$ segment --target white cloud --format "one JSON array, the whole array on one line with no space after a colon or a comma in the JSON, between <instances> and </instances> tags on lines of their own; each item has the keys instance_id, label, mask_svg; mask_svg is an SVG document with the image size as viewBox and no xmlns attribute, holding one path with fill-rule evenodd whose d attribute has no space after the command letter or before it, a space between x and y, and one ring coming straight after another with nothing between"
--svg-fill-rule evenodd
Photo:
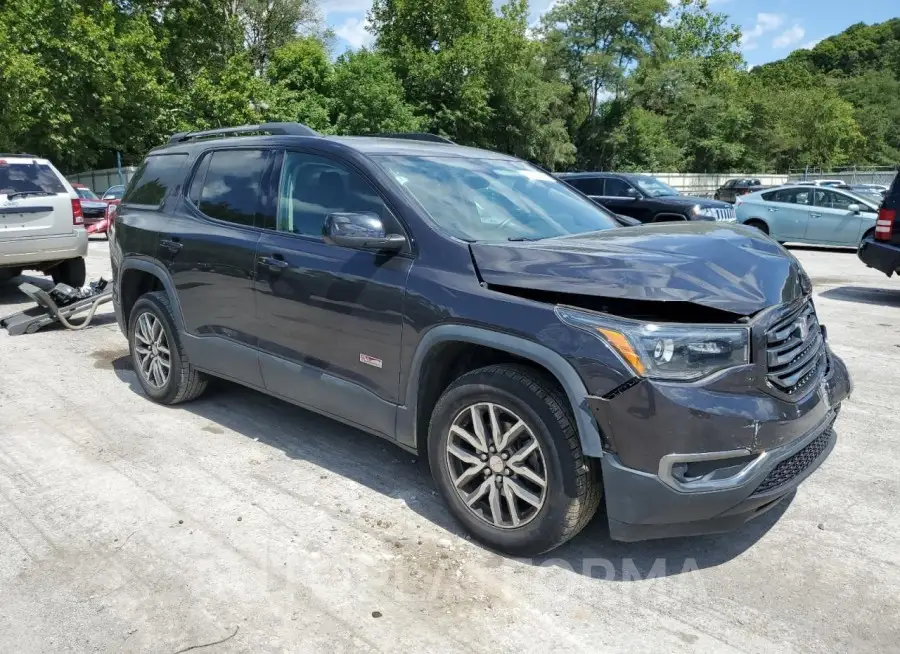
<instances>
[{"instance_id":1,"label":"white cloud","mask_svg":"<svg viewBox=\"0 0 900 654\"><path fill-rule=\"evenodd\" d=\"M373 0L322 0L319 5L321 10L325 15L343 13L352 13L365 15L371 7Z\"/></svg>"},{"instance_id":2,"label":"white cloud","mask_svg":"<svg viewBox=\"0 0 900 654\"><path fill-rule=\"evenodd\" d=\"M799 25L794 25L794 26L786 30L774 39L772 44L774 48L785 48L793 45L801 41L805 35L805 29Z\"/></svg>"},{"instance_id":3,"label":"white cloud","mask_svg":"<svg viewBox=\"0 0 900 654\"><path fill-rule=\"evenodd\" d=\"M753 28L745 31L742 37L741 44L744 50L748 51L758 47L758 39L767 33L778 29L784 24L785 18L783 15L763 12L758 12L756 18L756 23Z\"/></svg>"},{"instance_id":4,"label":"white cloud","mask_svg":"<svg viewBox=\"0 0 900 654\"><path fill-rule=\"evenodd\" d=\"M351 17L346 19L342 24L334 28L335 34L346 41L353 48L357 48L371 44L374 39L373 35L366 30L367 20L363 18L355 18Z\"/></svg>"},{"instance_id":5,"label":"white cloud","mask_svg":"<svg viewBox=\"0 0 900 654\"><path fill-rule=\"evenodd\" d=\"M815 39L811 40L800 46L800 49L805 49L809 50L812 49L820 43L824 39Z\"/></svg>"}]
</instances>

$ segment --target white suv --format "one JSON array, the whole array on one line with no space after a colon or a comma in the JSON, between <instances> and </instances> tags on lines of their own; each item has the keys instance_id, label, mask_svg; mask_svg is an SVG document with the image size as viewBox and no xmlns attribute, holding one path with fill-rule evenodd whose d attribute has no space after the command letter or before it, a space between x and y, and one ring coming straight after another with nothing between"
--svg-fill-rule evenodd
<instances>
[{"instance_id":1,"label":"white suv","mask_svg":"<svg viewBox=\"0 0 900 654\"><path fill-rule=\"evenodd\" d=\"M0 283L19 274L25 269L36 270L51 275L55 283L65 283L74 287L84 286L85 280L85 260L88 244L80 198L70 184L48 160L28 155L0 154Z\"/></svg>"}]
</instances>

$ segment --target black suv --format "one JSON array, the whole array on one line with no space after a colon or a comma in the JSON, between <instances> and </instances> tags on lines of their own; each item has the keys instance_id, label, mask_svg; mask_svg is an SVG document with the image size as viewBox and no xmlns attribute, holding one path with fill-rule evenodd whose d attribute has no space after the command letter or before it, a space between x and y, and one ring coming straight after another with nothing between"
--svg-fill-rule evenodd
<instances>
[{"instance_id":1,"label":"black suv","mask_svg":"<svg viewBox=\"0 0 900 654\"><path fill-rule=\"evenodd\" d=\"M561 173L557 176L608 210L637 219L642 223L684 221L703 221L736 222L735 209L729 204L721 201L681 195L677 190L651 176L636 174L584 172L580 173Z\"/></svg>"},{"instance_id":2,"label":"black suv","mask_svg":"<svg viewBox=\"0 0 900 654\"><path fill-rule=\"evenodd\" d=\"M863 239L858 250L858 257L868 266L881 271L889 277L896 273L900 275L900 172L898 172L891 187L886 193L880 208L873 235Z\"/></svg>"},{"instance_id":3,"label":"black suv","mask_svg":"<svg viewBox=\"0 0 900 654\"><path fill-rule=\"evenodd\" d=\"M745 179L735 179L727 180L725 184L715 191L714 198L731 204L735 204L738 197L762 190L767 187L762 186L761 180L747 178Z\"/></svg>"},{"instance_id":4,"label":"black suv","mask_svg":"<svg viewBox=\"0 0 900 654\"><path fill-rule=\"evenodd\" d=\"M851 387L846 368L829 350L815 314L808 277L790 254L755 229L708 223L623 227L570 187L525 162L501 154L424 140L369 137L324 137L298 124L271 124L178 135L149 154L126 190L111 241L115 308L141 385L151 400L170 405L200 396L209 376L224 377L366 430L428 457L438 491L467 530L490 547L523 556L546 551L572 537L592 518L604 494L612 538L629 540L717 531L737 527L783 499L824 460L836 441L832 422Z\"/></svg>"}]
</instances>

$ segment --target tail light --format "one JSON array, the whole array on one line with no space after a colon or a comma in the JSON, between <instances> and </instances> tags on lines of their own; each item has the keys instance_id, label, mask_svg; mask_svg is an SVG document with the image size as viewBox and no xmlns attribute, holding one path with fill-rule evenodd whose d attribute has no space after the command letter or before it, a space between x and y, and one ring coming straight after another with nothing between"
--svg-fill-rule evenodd
<instances>
[{"instance_id":1,"label":"tail light","mask_svg":"<svg viewBox=\"0 0 900 654\"><path fill-rule=\"evenodd\" d=\"M106 208L106 218L109 223L112 223L115 217L116 211L116 205L112 204L108 204Z\"/></svg>"},{"instance_id":2,"label":"tail light","mask_svg":"<svg viewBox=\"0 0 900 654\"><path fill-rule=\"evenodd\" d=\"M875 240L890 241L892 236L893 226L897 213L895 209L891 209L881 208L876 222L875 231Z\"/></svg>"},{"instance_id":3,"label":"tail light","mask_svg":"<svg viewBox=\"0 0 900 654\"><path fill-rule=\"evenodd\" d=\"M80 198L76 198L71 200L72 207L73 221L73 225L84 225L84 217Z\"/></svg>"}]
</instances>

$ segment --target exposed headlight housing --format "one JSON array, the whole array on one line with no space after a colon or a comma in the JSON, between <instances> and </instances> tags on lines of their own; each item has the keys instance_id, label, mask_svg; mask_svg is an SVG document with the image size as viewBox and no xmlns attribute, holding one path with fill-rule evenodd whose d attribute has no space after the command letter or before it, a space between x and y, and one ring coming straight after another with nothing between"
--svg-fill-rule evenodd
<instances>
[{"instance_id":1,"label":"exposed headlight housing","mask_svg":"<svg viewBox=\"0 0 900 654\"><path fill-rule=\"evenodd\" d=\"M690 381L702 378L726 369L748 364L750 357L750 327L730 325L688 325L677 323L657 323L632 320L560 306L556 308L557 316L566 324L589 332L604 340L638 376L673 381Z\"/></svg>"}]
</instances>

